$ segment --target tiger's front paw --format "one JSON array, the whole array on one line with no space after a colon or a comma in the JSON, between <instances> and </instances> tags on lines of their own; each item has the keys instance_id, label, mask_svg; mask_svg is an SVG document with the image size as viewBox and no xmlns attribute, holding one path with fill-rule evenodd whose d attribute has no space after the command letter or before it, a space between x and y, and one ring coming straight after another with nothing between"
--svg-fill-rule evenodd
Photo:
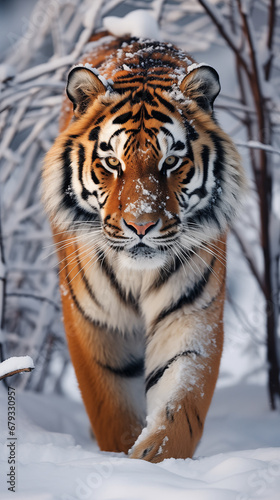
<instances>
[{"instance_id":1,"label":"tiger's front paw","mask_svg":"<svg viewBox=\"0 0 280 500\"><path fill-rule=\"evenodd\" d=\"M166 429L164 425L163 425L157 429L153 432L149 432L148 427L144 428L141 434L132 448L129 453L129 458L143 459L155 463L160 462L166 458L168 458L171 456L168 452L168 446L167 446L169 438L166 433Z\"/></svg>"},{"instance_id":2,"label":"tiger's front paw","mask_svg":"<svg viewBox=\"0 0 280 500\"><path fill-rule=\"evenodd\" d=\"M147 417L147 427L143 429L141 433L129 453L130 458L134 458L143 459L155 463L160 462L167 458L191 458L193 454L198 441L200 439L202 431L201 425L198 425L197 419L191 422L184 404L173 407L168 406L165 411L158 415L156 419Z\"/></svg>"}]
</instances>

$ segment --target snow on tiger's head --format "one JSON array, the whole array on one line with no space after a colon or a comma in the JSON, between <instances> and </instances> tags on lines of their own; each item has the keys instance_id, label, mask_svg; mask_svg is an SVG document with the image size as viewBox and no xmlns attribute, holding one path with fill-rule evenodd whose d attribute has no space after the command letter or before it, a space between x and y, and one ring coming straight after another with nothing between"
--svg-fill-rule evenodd
<instances>
[{"instance_id":1,"label":"snow on tiger's head","mask_svg":"<svg viewBox=\"0 0 280 500\"><path fill-rule=\"evenodd\" d=\"M171 45L152 41L126 38L96 71L88 64L74 67L68 76L67 93L73 104L74 117L67 129L62 132L46 157L43 177L44 199L47 210L54 225L61 229L73 232L78 228L87 234L100 225L102 243L126 256L126 264L138 267L152 267L164 264L167 255L175 249L178 242L183 241L187 250L226 231L236 213L245 184L239 156L231 140L218 126L213 115L213 103L220 90L219 78L215 70L207 65L197 65L185 54Z\"/></svg>"}]
</instances>

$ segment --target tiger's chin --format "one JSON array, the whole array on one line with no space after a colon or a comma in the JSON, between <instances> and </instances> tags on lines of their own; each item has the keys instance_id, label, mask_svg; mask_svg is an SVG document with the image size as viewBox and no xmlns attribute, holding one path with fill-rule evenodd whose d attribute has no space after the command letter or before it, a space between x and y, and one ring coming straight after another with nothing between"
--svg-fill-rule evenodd
<instances>
[{"instance_id":1,"label":"tiger's chin","mask_svg":"<svg viewBox=\"0 0 280 500\"><path fill-rule=\"evenodd\" d=\"M126 268L137 270L149 270L161 268L165 265L168 258L167 254L156 249L140 244L133 247L129 250L125 250L119 253L119 260L120 264Z\"/></svg>"}]
</instances>

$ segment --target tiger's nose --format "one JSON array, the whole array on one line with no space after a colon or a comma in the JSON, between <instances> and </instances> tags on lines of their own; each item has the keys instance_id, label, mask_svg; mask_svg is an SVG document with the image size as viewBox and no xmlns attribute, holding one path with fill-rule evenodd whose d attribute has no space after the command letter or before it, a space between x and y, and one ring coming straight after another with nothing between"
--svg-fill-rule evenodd
<instances>
[{"instance_id":1,"label":"tiger's nose","mask_svg":"<svg viewBox=\"0 0 280 500\"><path fill-rule=\"evenodd\" d=\"M127 222L124 219L125 224L139 236L140 238L146 235L151 228L157 224L157 220L156 222L149 222L145 223L137 224L131 221Z\"/></svg>"}]
</instances>

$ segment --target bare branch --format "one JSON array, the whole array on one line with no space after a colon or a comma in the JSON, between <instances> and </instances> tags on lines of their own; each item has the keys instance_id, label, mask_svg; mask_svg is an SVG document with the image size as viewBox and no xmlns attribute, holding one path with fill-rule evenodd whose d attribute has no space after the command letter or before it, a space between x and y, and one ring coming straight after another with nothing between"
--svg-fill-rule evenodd
<instances>
[{"instance_id":1,"label":"bare branch","mask_svg":"<svg viewBox=\"0 0 280 500\"><path fill-rule=\"evenodd\" d=\"M257 149L269 152L275 154L280 155L280 150L278 149L276 149L269 145L263 144L257 141L246 141L248 142L237 140L239 141L235 141L235 144L238 146L247 148L252 149Z\"/></svg>"},{"instance_id":2,"label":"bare branch","mask_svg":"<svg viewBox=\"0 0 280 500\"><path fill-rule=\"evenodd\" d=\"M220 33L229 46L233 51L238 59L239 63L247 70L248 66L248 62L245 58L243 53L241 51L241 45L240 41L236 39L235 35L231 31L230 26L226 23L224 18L220 14L217 8L211 4L210 4L208 0L198 0L210 17Z\"/></svg>"},{"instance_id":3,"label":"bare branch","mask_svg":"<svg viewBox=\"0 0 280 500\"><path fill-rule=\"evenodd\" d=\"M265 294L265 288L263 279L261 276L257 267L254 259L252 255L251 250L248 244L240 233L240 232L235 226L232 230L232 232L236 238L236 239L239 244L242 251L251 270L253 275L257 281L263 293Z\"/></svg>"},{"instance_id":4,"label":"bare branch","mask_svg":"<svg viewBox=\"0 0 280 500\"><path fill-rule=\"evenodd\" d=\"M264 69L265 75L265 80L269 80L274 55L273 52L273 40L275 32L276 22L277 17L276 6L276 0L270 0L269 17L269 22L267 38L267 46L269 53L269 57Z\"/></svg>"}]
</instances>

